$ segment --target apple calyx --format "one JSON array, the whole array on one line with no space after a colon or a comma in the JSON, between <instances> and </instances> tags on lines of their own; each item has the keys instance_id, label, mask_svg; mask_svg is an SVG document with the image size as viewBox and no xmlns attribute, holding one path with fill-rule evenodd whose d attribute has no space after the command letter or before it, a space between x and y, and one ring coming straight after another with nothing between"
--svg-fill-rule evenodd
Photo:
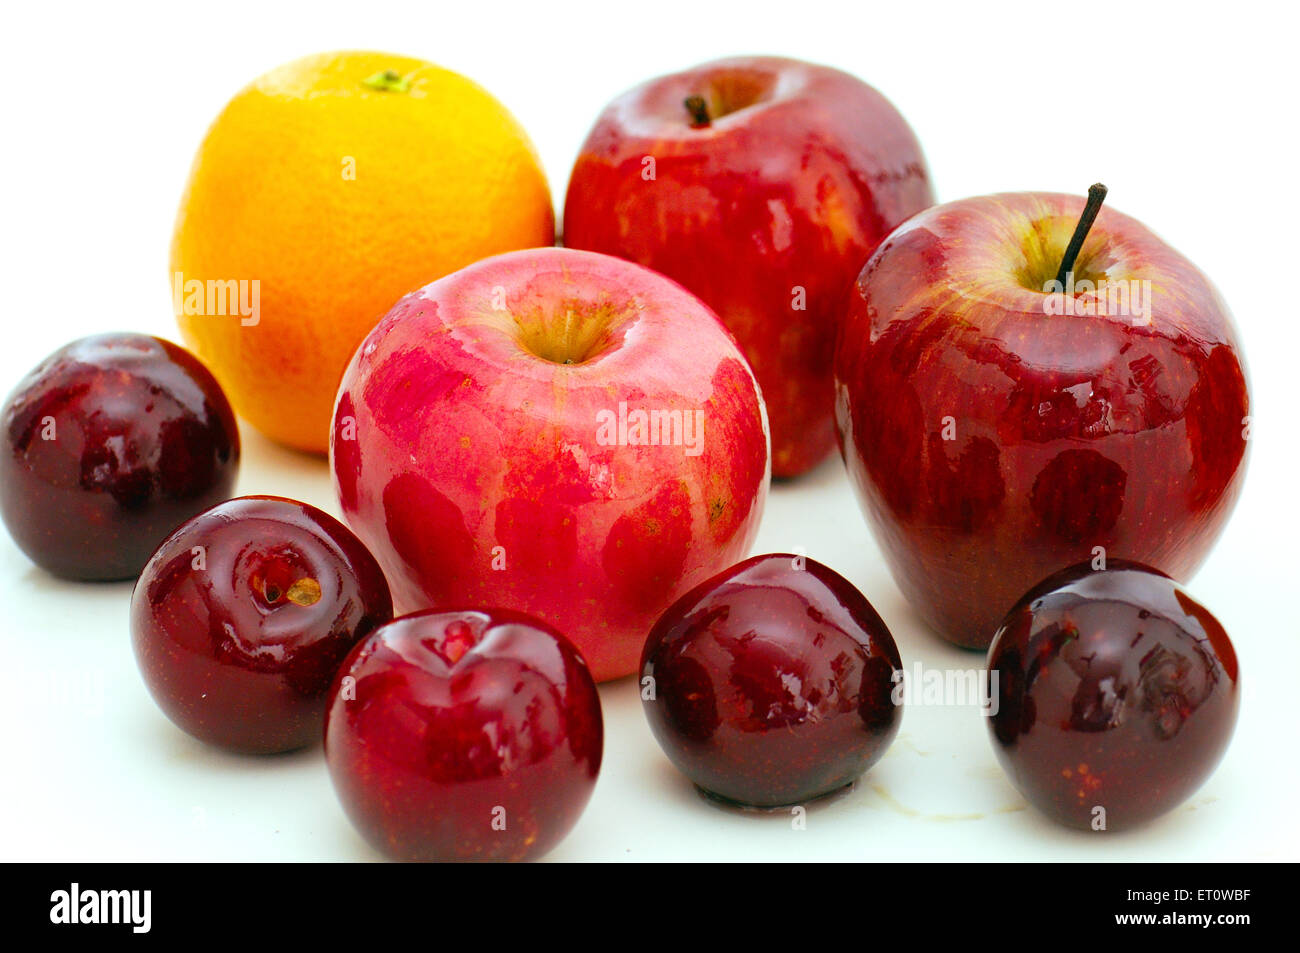
<instances>
[{"instance_id":1,"label":"apple calyx","mask_svg":"<svg viewBox=\"0 0 1300 953\"><path fill-rule=\"evenodd\" d=\"M604 301L596 304L580 301L568 301L553 309L540 309L514 318L517 339L524 349L535 356L551 363L565 365L583 364L600 356L616 342L619 330L634 314L634 306Z\"/></svg>"},{"instance_id":2,"label":"apple calyx","mask_svg":"<svg viewBox=\"0 0 1300 953\"><path fill-rule=\"evenodd\" d=\"M684 105L690 116L692 128L705 128L711 124L711 119L706 101L702 95L690 95L684 101Z\"/></svg>"},{"instance_id":3,"label":"apple calyx","mask_svg":"<svg viewBox=\"0 0 1300 953\"><path fill-rule=\"evenodd\" d=\"M382 92L395 92L404 93L410 90L410 81L392 69L385 69L362 80L363 85Z\"/></svg>"},{"instance_id":4,"label":"apple calyx","mask_svg":"<svg viewBox=\"0 0 1300 953\"><path fill-rule=\"evenodd\" d=\"M1096 218L1108 192L1107 186L1097 182L1089 188L1087 201L1062 259L1056 278L1059 286L1065 286L1074 266L1083 244Z\"/></svg>"}]
</instances>

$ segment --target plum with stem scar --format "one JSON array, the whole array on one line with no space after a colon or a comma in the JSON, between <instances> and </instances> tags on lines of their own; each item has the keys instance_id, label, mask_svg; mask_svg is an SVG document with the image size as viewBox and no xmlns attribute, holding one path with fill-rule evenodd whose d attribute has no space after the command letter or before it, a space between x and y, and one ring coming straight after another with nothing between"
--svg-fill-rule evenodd
<instances>
[{"instance_id":1,"label":"plum with stem scar","mask_svg":"<svg viewBox=\"0 0 1300 953\"><path fill-rule=\"evenodd\" d=\"M338 667L356 643L393 616L388 584L375 558L343 524L311 505L272 496L250 496L227 501L185 523L163 542L144 569L131 598L131 628L136 657L150 694L173 722L196 738L226 748L249 753L272 753L303 747L321 738L327 691Z\"/></svg>"},{"instance_id":2,"label":"plum with stem scar","mask_svg":"<svg viewBox=\"0 0 1300 953\"><path fill-rule=\"evenodd\" d=\"M574 644L541 621L513 611L493 610L431 610L403 616L382 627L356 648L339 673L326 722L325 753L334 786L350 818L370 843L393 858L411 861L501 861L534 859L554 847L576 823L593 791L603 754L603 722L595 681Z\"/></svg>"}]
</instances>

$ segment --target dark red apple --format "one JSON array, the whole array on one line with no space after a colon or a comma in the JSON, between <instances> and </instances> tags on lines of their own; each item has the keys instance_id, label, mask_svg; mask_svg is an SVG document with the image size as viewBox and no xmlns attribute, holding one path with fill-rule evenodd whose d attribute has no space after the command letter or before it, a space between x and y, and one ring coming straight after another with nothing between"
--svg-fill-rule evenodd
<instances>
[{"instance_id":1,"label":"dark red apple","mask_svg":"<svg viewBox=\"0 0 1300 953\"><path fill-rule=\"evenodd\" d=\"M887 627L863 595L844 578L817 561L786 554L755 556L701 584L670 607L652 630L644 648L641 665L643 706L653 732L669 759L707 795L743 806L770 808L804 802L850 785L884 754L898 730L902 712L892 696L902 669L899 652Z\"/></svg>"},{"instance_id":2,"label":"dark red apple","mask_svg":"<svg viewBox=\"0 0 1300 953\"><path fill-rule=\"evenodd\" d=\"M33 562L55 575L73 579L110 580L136 577L160 541L180 523L231 495L238 467L240 446L236 423L228 402L212 375L191 353L168 341L139 334L115 333L78 339L53 353L23 379L5 403L2 413L4 447L0 451L0 513L14 540Z\"/></svg>"},{"instance_id":3,"label":"dark red apple","mask_svg":"<svg viewBox=\"0 0 1300 953\"><path fill-rule=\"evenodd\" d=\"M864 267L848 310L836 364L837 414L845 461L864 510L901 590L918 613L944 637L962 646L986 648L1004 614L1022 593L1052 572L1082 561L1128 558L1185 579L1196 570L1227 520L1244 477L1249 406L1247 379L1233 323L1222 299L1203 273L1133 218L1103 207L1074 260L1068 289L1052 287L1086 203L1070 195L1024 193L968 199L928 209L892 232Z\"/></svg>"},{"instance_id":4,"label":"dark red apple","mask_svg":"<svg viewBox=\"0 0 1300 953\"><path fill-rule=\"evenodd\" d=\"M343 514L384 565L400 612L449 606L496 606L526 612L560 629L578 646L599 681L633 673L645 635L664 608L688 589L747 554L757 531L769 482L767 427L758 386L734 340L704 303L662 276L617 258L551 247L517 252L480 261L405 298L370 333L346 370L336 407L330 453Z\"/></svg>"},{"instance_id":5,"label":"dark red apple","mask_svg":"<svg viewBox=\"0 0 1300 953\"><path fill-rule=\"evenodd\" d=\"M1233 645L1217 619L1167 576L1135 564L1119 563L1102 572L1083 564L1051 577L1020 599L999 629L989 652L989 667L999 705L989 723L997 756L1014 784L1031 804L1059 823L1078 828L1116 830L1137 825L1172 810L1199 788L1221 759L1234 731L1239 701L1238 664Z\"/></svg>"},{"instance_id":6,"label":"dark red apple","mask_svg":"<svg viewBox=\"0 0 1300 953\"><path fill-rule=\"evenodd\" d=\"M893 106L873 88L840 70L772 56L723 59L651 81L614 100L596 121L572 172L564 212L564 244L628 258L677 280L706 301L736 335L760 382L771 422L773 475L788 478L804 473L832 451L835 444L831 374L833 347L845 296L866 258L894 225L934 202L924 158L912 130Z\"/></svg>"},{"instance_id":7,"label":"dark red apple","mask_svg":"<svg viewBox=\"0 0 1300 953\"><path fill-rule=\"evenodd\" d=\"M155 552L135 586L131 607L132 638L139 667L152 697L175 724L198 739L240 752L271 753L301 748L320 739L330 683L352 646L392 616L391 596L379 565L354 535L339 521L309 504L271 496L250 496L221 503L178 528Z\"/></svg>"},{"instance_id":8,"label":"dark red apple","mask_svg":"<svg viewBox=\"0 0 1300 953\"><path fill-rule=\"evenodd\" d=\"M326 724L325 753L334 786L352 822L373 846L394 858L408 861L527 860L548 852L574 827L594 788L603 752L603 726L598 691L582 656L568 640L545 624L522 614L500 610L428 611L402 617L380 628L354 650L336 679Z\"/></svg>"}]
</instances>

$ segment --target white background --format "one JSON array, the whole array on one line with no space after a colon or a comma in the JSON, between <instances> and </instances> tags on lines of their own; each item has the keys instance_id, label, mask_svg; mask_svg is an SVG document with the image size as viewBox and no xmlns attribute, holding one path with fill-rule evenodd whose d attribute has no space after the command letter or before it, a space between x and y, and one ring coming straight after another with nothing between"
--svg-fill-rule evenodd
<instances>
[{"instance_id":1,"label":"white background","mask_svg":"<svg viewBox=\"0 0 1300 953\"><path fill-rule=\"evenodd\" d=\"M997 768L982 719L971 710L911 707L892 750L853 793L809 812L806 830L793 830L788 817L739 816L704 804L655 747L630 681L602 689L607 737L604 769L590 808L552 859L1297 859L1297 713L1300 631L1296 606L1296 448L1297 259L1295 10L1292 6L1091 4L757 3L356 3L275 4L264 2L205 5L10 5L0 43L3 318L0 389L5 391L52 349L89 332L136 329L178 338L171 319L166 255L175 208L194 149L224 101L257 74L301 54L339 48L376 48L420 56L474 77L513 110L539 146L559 210L570 166L591 123L609 98L649 77L733 53L780 53L841 66L878 87L902 110L922 140L940 201L1001 190L1081 191L1098 179L1110 185L1110 204L1143 220L1209 273L1234 309L1251 369L1254 420L1249 476L1234 518L1190 590L1225 623L1241 656L1244 697L1236 738L1218 772L1182 809L1135 833L1099 835L1056 830L1025 805ZM250 759L212 751L175 729L152 704L134 667L127 629L128 584L69 585L39 571L0 533L0 859L375 859L337 806L319 751ZM899 596L857 511L837 459L795 486L774 488L755 552L801 548L857 582L891 626L907 665L971 668L984 662L928 634ZM246 426L240 492L295 496L337 513L324 462L275 448Z\"/></svg>"}]
</instances>

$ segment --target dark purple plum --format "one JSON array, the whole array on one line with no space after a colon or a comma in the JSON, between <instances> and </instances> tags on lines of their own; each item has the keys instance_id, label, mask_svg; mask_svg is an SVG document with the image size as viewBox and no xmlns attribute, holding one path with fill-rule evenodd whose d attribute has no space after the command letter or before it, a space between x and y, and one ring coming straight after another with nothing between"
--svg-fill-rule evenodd
<instances>
[{"instance_id":1,"label":"dark purple plum","mask_svg":"<svg viewBox=\"0 0 1300 953\"><path fill-rule=\"evenodd\" d=\"M161 540L180 523L232 495L240 454L239 432L230 406L212 374L191 353L166 340L139 334L117 333L81 338L54 352L20 382L1 411L4 445L0 455L0 514L18 546L35 564L60 577L86 581L135 578Z\"/></svg>"},{"instance_id":2,"label":"dark purple plum","mask_svg":"<svg viewBox=\"0 0 1300 953\"><path fill-rule=\"evenodd\" d=\"M1053 820L1078 829L1114 830L1135 826L1172 810L1200 787L1219 762L1233 734L1239 701L1238 663L1232 643L1220 623L1172 579L1148 567L1111 560L1109 569L1094 572L1086 563L1050 577L1019 600L994 637L988 657L998 704L989 724L998 758L1012 781L1028 801Z\"/></svg>"},{"instance_id":3,"label":"dark purple plum","mask_svg":"<svg viewBox=\"0 0 1300 953\"><path fill-rule=\"evenodd\" d=\"M641 664L643 706L653 732L669 759L705 793L723 801L749 807L770 808L805 802L851 784L883 755L899 728L902 708L894 703L895 672L901 672L901 659L889 630L863 595L847 580L819 562L786 553L749 558L703 583L669 607L649 634Z\"/></svg>"}]
</instances>

